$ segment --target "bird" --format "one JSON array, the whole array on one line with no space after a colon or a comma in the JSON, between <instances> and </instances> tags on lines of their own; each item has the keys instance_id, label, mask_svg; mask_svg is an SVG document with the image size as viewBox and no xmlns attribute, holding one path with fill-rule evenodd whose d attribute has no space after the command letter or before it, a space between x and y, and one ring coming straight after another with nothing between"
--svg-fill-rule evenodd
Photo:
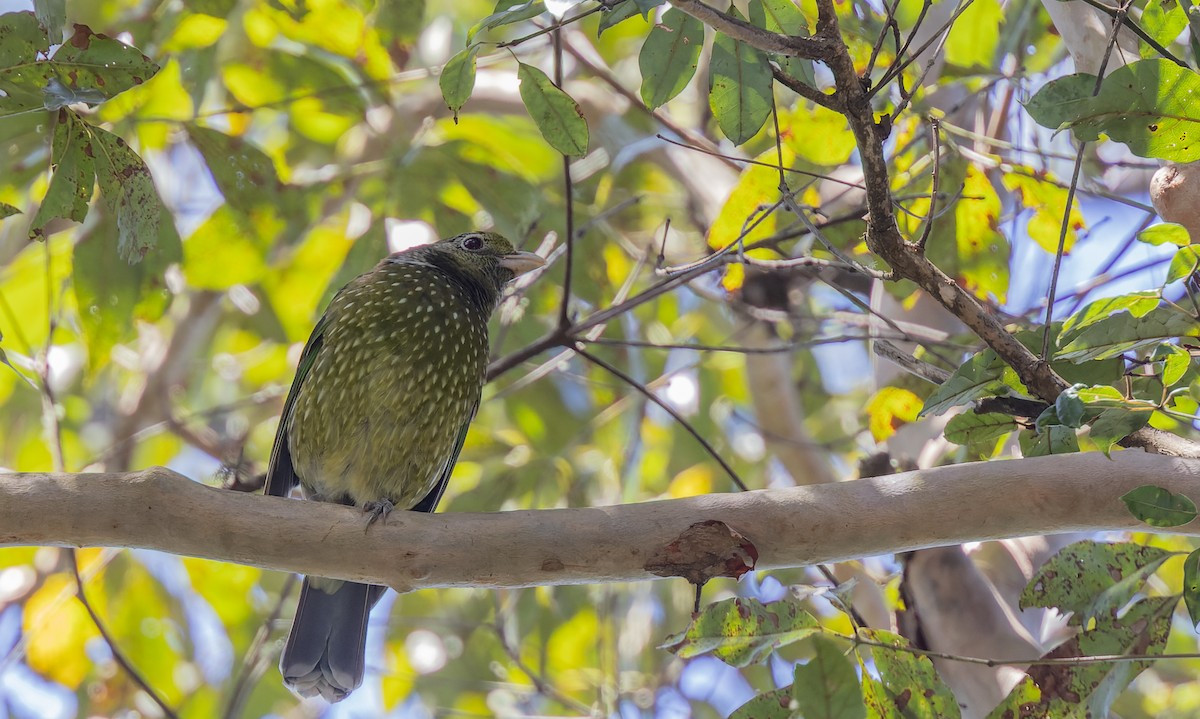
<instances>
[{"instance_id":1,"label":"bird","mask_svg":"<svg viewBox=\"0 0 1200 719\"><path fill-rule=\"evenodd\" d=\"M432 513L442 496L480 402L489 353L488 322L506 283L546 262L535 253L519 251L503 236L490 232L471 232L390 254L369 271L352 280L334 295L304 346L281 415L268 466L265 494L287 498L298 485L304 499L355 506L368 513L367 527L396 508ZM310 576L304 578L294 620L278 664L286 686L301 697L320 696L331 703L342 700L363 682L367 616L387 587Z\"/></svg>"}]
</instances>

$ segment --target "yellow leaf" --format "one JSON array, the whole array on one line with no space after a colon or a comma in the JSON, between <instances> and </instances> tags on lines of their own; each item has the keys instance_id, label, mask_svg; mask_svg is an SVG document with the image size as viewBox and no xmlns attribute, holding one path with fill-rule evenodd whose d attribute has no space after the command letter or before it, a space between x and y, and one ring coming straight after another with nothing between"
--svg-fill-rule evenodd
<instances>
[{"instance_id":1,"label":"yellow leaf","mask_svg":"<svg viewBox=\"0 0 1200 719\"><path fill-rule=\"evenodd\" d=\"M183 17L161 49L165 53L177 53L183 50L207 47L216 42L224 33L228 23L226 19L200 13L193 13Z\"/></svg>"},{"instance_id":2,"label":"yellow leaf","mask_svg":"<svg viewBox=\"0 0 1200 719\"><path fill-rule=\"evenodd\" d=\"M728 292L735 292L741 289L744 282L745 274L744 264L730 264L726 269L721 281L722 287Z\"/></svg>"},{"instance_id":3,"label":"yellow leaf","mask_svg":"<svg viewBox=\"0 0 1200 719\"><path fill-rule=\"evenodd\" d=\"M742 174L709 230L708 245L715 249L721 249L736 241L744 229L754 225L754 229L747 232L744 241L748 243L774 234L776 227L776 217L779 210L755 224L760 214L779 201L779 172L775 168L762 165L750 165ZM775 165L778 161L777 152L772 149L757 157L758 161ZM785 146L783 154L784 165L788 167L794 159L794 153Z\"/></svg>"},{"instance_id":4,"label":"yellow leaf","mask_svg":"<svg viewBox=\"0 0 1200 719\"><path fill-rule=\"evenodd\" d=\"M65 575L60 574L49 577L37 591L26 602L23 618L23 630L28 639L26 655L29 666L44 676L72 689L78 689L91 670L92 664L84 649L85 643L99 635L87 612L74 595L74 582Z\"/></svg>"},{"instance_id":5,"label":"yellow leaf","mask_svg":"<svg viewBox=\"0 0 1200 719\"><path fill-rule=\"evenodd\" d=\"M711 492L713 483L712 470L708 464L697 464L682 471L672 480L668 488L668 493L671 498L680 498L707 494Z\"/></svg>"},{"instance_id":6,"label":"yellow leaf","mask_svg":"<svg viewBox=\"0 0 1200 719\"><path fill-rule=\"evenodd\" d=\"M867 402L866 409L868 414L870 431L876 441L881 441L893 435L898 427L906 423L915 421L923 405L922 400L909 390L893 387L883 387Z\"/></svg>"}]
</instances>

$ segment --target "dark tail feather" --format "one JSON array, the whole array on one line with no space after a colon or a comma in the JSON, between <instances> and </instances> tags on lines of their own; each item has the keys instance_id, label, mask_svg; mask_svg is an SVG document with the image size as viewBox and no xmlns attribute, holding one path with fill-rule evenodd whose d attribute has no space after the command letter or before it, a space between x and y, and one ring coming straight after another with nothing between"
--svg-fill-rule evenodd
<instances>
[{"instance_id":1,"label":"dark tail feather","mask_svg":"<svg viewBox=\"0 0 1200 719\"><path fill-rule=\"evenodd\" d=\"M319 695L331 702L340 701L361 684L364 672L367 616L386 588L380 586L343 582L331 593L312 586L307 576L303 582L293 626L280 659L280 669L286 684L299 695L306 697Z\"/></svg>"}]
</instances>

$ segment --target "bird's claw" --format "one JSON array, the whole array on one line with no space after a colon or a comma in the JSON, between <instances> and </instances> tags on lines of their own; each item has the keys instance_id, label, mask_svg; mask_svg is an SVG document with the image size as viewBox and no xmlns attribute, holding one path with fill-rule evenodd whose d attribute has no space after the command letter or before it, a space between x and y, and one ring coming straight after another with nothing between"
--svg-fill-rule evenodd
<instances>
[{"instance_id":1,"label":"bird's claw","mask_svg":"<svg viewBox=\"0 0 1200 719\"><path fill-rule=\"evenodd\" d=\"M386 518L395 508L393 503L390 500L384 499L383 500L368 502L363 505L363 512L370 515L367 524L368 528L377 521L382 520L386 525Z\"/></svg>"}]
</instances>

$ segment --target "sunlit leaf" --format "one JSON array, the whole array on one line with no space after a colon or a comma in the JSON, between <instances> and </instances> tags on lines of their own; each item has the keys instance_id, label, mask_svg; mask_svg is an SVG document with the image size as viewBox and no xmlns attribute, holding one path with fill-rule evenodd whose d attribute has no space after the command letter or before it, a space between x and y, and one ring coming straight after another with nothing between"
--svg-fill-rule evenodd
<instances>
[{"instance_id":1,"label":"sunlit leaf","mask_svg":"<svg viewBox=\"0 0 1200 719\"><path fill-rule=\"evenodd\" d=\"M1145 229L1137 233L1137 239L1150 245L1157 246L1165 244L1170 244L1180 247L1188 246L1191 241L1190 236L1186 228L1176 223L1162 222Z\"/></svg>"},{"instance_id":2,"label":"sunlit leaf","mask_svg":"<svg viewBox=\"0 0 1200 719\"><path fill-rule=\"evenodd\" d=\"M910 646L908 640L888 631L864 628L859 630L868 638L886 646L872 646L871 653L882 680L882 690L902 717L933 717L952 719L961 716L959 706L952 692L937 673L928 657L905 651L901 648ZM921 691L913 691L918 686Z\"/></svg>"},{"instance_id":3,"label":"sunlit leaf","mask_svg":"<svg viewBox=\"0 0 1200 719\"><path fill-rule=\"evenodd\" d=\"M1156 290L1147 290L1096 300L1086 305L1063 323L1058 339L1060 343L1070 341L1081 329L1111 316L1125 309L1135 318L1143 317L1158 306L1160 302L1160 292Z\"/></svg>"},{"instance_id":4,"label":"sunlit leaf","mask_svg":"<svg viewBox=\"0 0 1200 719\"><path fill-rule=\"evenodd\" d=\"M1084 540L1065 547L1037 571L1020 596L1020 607L1055 607L1065 613L1072 613L1068 620L1071 625L1080 625L1095 617L1105 614L1107 609L1119 609L1130 599L1148 576L1170 556L1170 552L1154 547L1130 543L1106 543ZM1104 593L1126 578L1134 580L1116 593Z\"/></svg>"},{"instance_id":5,"label":"sunlit leaf","mask_svg":"<svg viewBox=\"0 0 1200 719\"><path fill-rule=\"evenodd\" d=\"M518 73L522 101L547 143L565 155L579 157L587 153L589 139L588 125L578 105L569 95L554 85L548 76L537 67L519 62Z\"/></svg>"},{"instance_id":6,"label":"sunlit leaf","mask_svg":"<svg viewBox=\"0 0 1200 719\"><path fill-rule=\"evenodd\" d=\"M662 15L661 20L650 32L639 53L639 66L642 78L641 96L646 105L652 109L659 107L678 95L689 83L696 69L704 38L704 24L677 9L672 8Z\"/></svg>"},{"instance_id":7,"label":"sunlit leaf","mask_svg":"<svg viewBox=\"0 0 1200 719\"><path fill-rule=\"evenodd\" d=\"M795 600L786 599L766 605L753 598L733 598L714 603L705 608L684 633L669 637L663 647L684 658L710 653L734 667L744 667L762 660L772 651L805 638L820 629L820 623Z\"/></svg>"},{"instance_id":8,"label":"sunlit leaf","mask_svg":"<svg viewBox=\"0 0 1200 719\"><path fill-rule=\"evenodd\" d=\"M1141 521L1158 528L1174 527L1189 523L1197 517L1196 504L1185 495L1173 493L1164 488L1151 485L1143 485L1132 490L1120 497L1132 514Z\"/></svg>"},{"instance_id":9,"label":"sunlit leaf","mask_svg":"<svg viewBox=\"0 0 1200 719\"><path fill-rule=\"evenodd\" d=\"M922 400L909 390L890 386L881 388L867 403L865 409L868 416L868 424L873 437L877 442L882 441L893 435L898 428L904 424L916 420L922 408Z\"/></svg>"},{"instance_id":10,"label":"sunlit leaf","mask_svg":"<svg viewBox=\"0 0 1200 719\"><path fill-rule=\"evenodd\" d=\"M1079 362L1094 359L1104 359L1151 346L1165 340L1181 337L1200 337L1200 322L1189 315L1171 306L1160 306L1151 310L1140 317L1135 317L1129 312L1123 311L1095 322L1078 332L1056 354L1057 359Z\"/></svg>"},{"instance_id":11,"label":"sunlit leaf","mask_svg":"<svg viewBox=\"0 0 1200 719\"><path fill-rule=\"evenodd\" d=\"M1200 90L1200 78L1195 71L1164 59L1148 59L1121 66L1106 77L1097 96L1092 97L1095 81L1093 76L1080 74L1058 79L1044 86L1025 106L1037 122L1050 128L1070 127L1080 140L1098 140L1102 134L1127 145L1134 154L1179 162L1189 162L1200 158L1200 118L1192 110L1191 98Z\"/></svg>"},{"instance_id":12,"label":"sunlit leaf","mask_svg":"<svg viewBox=\"0 0 1200 719\"><path fill-rule=\"evenodd\" d=\"M123 139L96 126L89 129L92 139L96 174L102 197L109 211L115 215L118 234L117 250L120 257L131 264L140 261L158 242L161 202L147 166Z\"/></svg>"},{"instance_id":13,"label":"sunlit leaf","mask_svg":"<svg viewBox=\"0 0 1200 719\"><path fill-rule=\"evenodd\" d=\"M996 59L996 50L1002 36L1001 26L1004 21L1004 13L999 0L985 0L981 2L977 1L965 10L951 28L945 42L945 57L947 62L965 68L989 68L994 66Z\"/></svg>"},{"instance_id":14,"label":"sunlit leaf","mask_svg":"<svg viewBox=\"0 0 1200 719\"><path fill-rule=\"evenodd\" d=\"M1133 678L1152 664L1151 660L1137 661L1077 663L1033 664L1027 671L1030 677L1042 690L1039 701L1021 707L1024 716L1109 717L1112 703ZM1096 615L1095 628L1077 634L1044 656L1049 659L1104 655L1158 655L1165 649L1177 596L1143 598L1120 616L1115 611Z\"/></svg>"},{"instance_id":15,"label":"sunlit leaf","mask_svg":"<svg viewBox=\"0 0 1200 719\"><path fill-rule=\"evenodd\" d=\"M1160 376L1164 387L1172 387L1182 379L1192 364L1192 356L1189 351L1181 347L1173 345L1165 345L1165 354L1162 371Z\"/></svg>"},{"instance_id":16,"label":"sunlit leaf","mask_svg":"<svg viewBox=\"0 0 1200 719\"><path fill-rule=\"evenodd\" d=\"M1190 619L1194 628L1200 621L1200 548L1189 553L1184 562L1183 595Z\"/></svg>"},{"instance_id":17,"label":"sunlit leaf","mask_svg":"<svg viewBox=\"0 0 1200 719\"><path fill-rule=\"evenodd\" d=\"M1167 284L1193 276L1200 267L1200 247L1192 245L1178 249L1169 266L1165 284Z\"/></svg>"},{"instance_id":18,"label":"sunlit leaf","mask_svg":"<svg viewBox=\"0 0 1200 719\"><path fill-rule=\"evenodd\" d=\"M47 223L56 218L70 219L80 223L86 218L95 183L95 173L93 145L86 123L72 112L63 110L58 113L54 131L51 161L53 174L46 195L33 219L30 229L31 238L44 240L44 229Z\"/></svg>"},{"instance_id":19,"label":"sunlit leaf","mask_svg":"<svg viewBox=\"0 0 1200 719\"><path fill-rule=\"evenodd\" d=\"M29 666L44 676L71 689L77 689L93 669L93 664L85 651L85 644L100 636L83 606L75 598L73 582L66 574L54 574L46 579L38 589L25 601L22 626L26 638L25 653Z\"/></svg>"},{"instance_id":20,"label":"sunlit leaf","mask_svg":"<svg viewBox=\"0 0 1200 719\"><path fill-rule=\"evenodd\" d=\"M1000 199L987 176L973 165L968 165L962 195L955 209L959 272L968 289L981 298L992 296L1002 302L1006 299L1009 280L1009 242L999 230L1001 207Z\"/></svg>"},{"instance_id":21,"label":"sunlit leaf","mask_svg":"<svg viewBox=\"0 0 1200 719\"><path fill-rule=\"evenodd\" d=\"M962 405L981 397L1011 394L1016 380L1015 373L991 350L985 350L970 358L962 365L944 382L927 397L919 416L940 415L952 407Z\"/></svg>"},{"instance_id":22,"label":"sunlit leaf","mask_svg":"<svg viewBox=\"0 0 1200 719\"><path fill-rule=\"evenodd\" d=\"M1029 170L1030 174L1014 171L1004 173L1002 179L1004 187L1018 196L1022 204L1032 212L1026 227L1027 234L1047 253L1053 255L1057 253L1068 192L1066 188L1054 182L1051 175L1038 175ZM1078 232L1087 226L1076 197L1072 202L1067 222L1066 233L1063 245L1063 253L1070 253L1078 236Z\"/></svg>"}]
</instances>

